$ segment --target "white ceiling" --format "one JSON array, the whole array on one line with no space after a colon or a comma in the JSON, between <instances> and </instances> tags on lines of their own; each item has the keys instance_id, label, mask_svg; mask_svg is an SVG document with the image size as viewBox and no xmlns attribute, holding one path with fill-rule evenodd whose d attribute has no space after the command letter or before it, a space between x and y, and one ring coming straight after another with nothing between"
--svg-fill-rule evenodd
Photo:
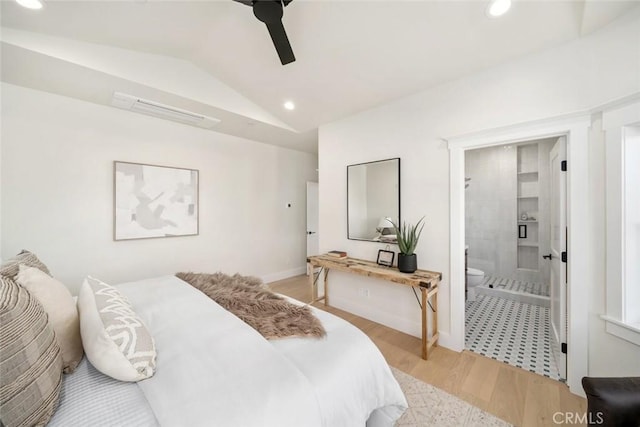
<instances>
[{"instance_id":1,"label":"white ceiling","mask_svg":"<svg viewBox=\"0 0 640 427\"><path fill-rule=\"evenodd\" d=\"M512 59L563 43L597 30L638 5L637 1L513 1L512 9L501 19L488 19L485 14L487 1L375 1L359 0L323 1L295 0L285 9L284 24L298 61L285 66L281 65L265 27L253 15L250 7L231 1L78 1L70 2L49 0L43 10L35 12L21 8L12 1L2 1L1 11L3 28L11 28L183 59L199 67L273 116L301 133L299 137L308 141L320 125ZM289 98L298 105L295 111L285 111L281 105Z\"/></svg>"}]
</instances>

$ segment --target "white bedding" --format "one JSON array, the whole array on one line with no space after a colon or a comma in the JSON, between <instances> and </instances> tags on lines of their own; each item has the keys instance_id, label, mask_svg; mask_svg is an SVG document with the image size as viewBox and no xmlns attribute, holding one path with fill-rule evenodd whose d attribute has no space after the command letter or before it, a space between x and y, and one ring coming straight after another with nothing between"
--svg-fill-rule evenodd
<instances>
[{"instance_id":1,"label":"white bedding","mask_svg":"<svg viewBox=\"0 0 640 427\"><path fill-rule=\"evenodd\" d=\"M392 425L407 407L405 397L380 352L364 333L345 321L321 310L313 309L328 333L324 339L294 338L267 341L260 334L197 290L173 275L118 285L118 289L128 297L154 337L158 353L156 374L151 378L137 383L160 426L261 426L330 427L376 425Z\"/></svg>"},{"instance_id":2,"label":"white bedding","mask_svg":"<svg viewBox=\"0 0 640 427\"><path fill-rule=\"evenodd\" d=\"M324 311L311 307L315 314L321 321L327 333L327 338L320 340L313 340L306 338L291 338L269 341L276 349L294 363L299 370L310 380L318 397L323 426L364 426L374 409L377 409L374 425L392 425L403 413L407 406L405 398L386 361L376 346L362 331L342 319ZM293 299L288 298L292 303L303 304Z\"/></svg>"}]
</instances>

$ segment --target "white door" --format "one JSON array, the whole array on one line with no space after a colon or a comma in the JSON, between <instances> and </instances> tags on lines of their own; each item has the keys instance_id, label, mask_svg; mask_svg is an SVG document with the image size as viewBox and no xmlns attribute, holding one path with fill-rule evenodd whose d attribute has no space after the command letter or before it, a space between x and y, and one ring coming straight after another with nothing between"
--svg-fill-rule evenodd
<instances>
[{"instance_id":1,"label":"white door","mask_svg":"<svg viewBox=\"0 0 640 427\"><path fill-rule=\"evenodd\" d=\"M318 222L319 211L318 204L318 183L314 182L307 182L307 256L317 255L319 251ZM309 274L309 270L307 268L307 274Z\"/></svg>"},{"instance_id":2,"label":"white door","mask_svg":"<svg viewBox=\"0 0 640 427\"><path fill-rule=\"evenodd\" d=\"M550 152L550 173L551 177L550 208L550 239L551 253L550 298L551 341L552 352L558 367L561 378L566 379L566 354L561 350L562 343L566 343L567 327L567 312L566 308L567 282L566 264L562 259L562 253L567 251L566 216L566 172L562 172L562 163L566 158L566 137L560 137Z\"/></svg>"}]
</instances>

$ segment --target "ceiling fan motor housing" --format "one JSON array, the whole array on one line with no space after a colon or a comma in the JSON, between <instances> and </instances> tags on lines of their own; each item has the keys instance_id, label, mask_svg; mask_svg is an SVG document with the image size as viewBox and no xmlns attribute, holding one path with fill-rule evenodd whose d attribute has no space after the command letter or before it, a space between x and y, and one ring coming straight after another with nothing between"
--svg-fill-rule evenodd
<instances>
[{"instance_id":1,"label":"ceiling fan motor housing","mask_svg":"<svg viewBox=\"0 0 640 427\"><path fill-rule=\"evenodd\" d=\"M280 22L283 16L283 8L281 0L256 0L253 4L253 12L257 19L265 23L275 23Z\"/></svg>"}]
</instances>

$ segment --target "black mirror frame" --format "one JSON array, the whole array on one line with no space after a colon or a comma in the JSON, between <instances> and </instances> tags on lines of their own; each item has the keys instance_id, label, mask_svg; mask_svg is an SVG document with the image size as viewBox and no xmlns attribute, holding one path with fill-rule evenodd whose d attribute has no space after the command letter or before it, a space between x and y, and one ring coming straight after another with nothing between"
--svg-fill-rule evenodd
<instances>
[{"instance_id":1,"label":"black mirror frame","mask_svg":"<svg viewBox=\"0 0 640 427\"><path fill-rule=\"evenodd\" d=\"M349 168L352 167L376 163L386 162L392 160L397 160L398 168L398 227L402 223L401 220L401 158L396 156L395 158L391 158L349 165L347 165L346 181L347 189L347 240L367 241L375 243L389 243L387 242L379 242L374 240L368 239L364 239L354 238L350 237L349 226Z\"/></svg>"}]
</instances>

